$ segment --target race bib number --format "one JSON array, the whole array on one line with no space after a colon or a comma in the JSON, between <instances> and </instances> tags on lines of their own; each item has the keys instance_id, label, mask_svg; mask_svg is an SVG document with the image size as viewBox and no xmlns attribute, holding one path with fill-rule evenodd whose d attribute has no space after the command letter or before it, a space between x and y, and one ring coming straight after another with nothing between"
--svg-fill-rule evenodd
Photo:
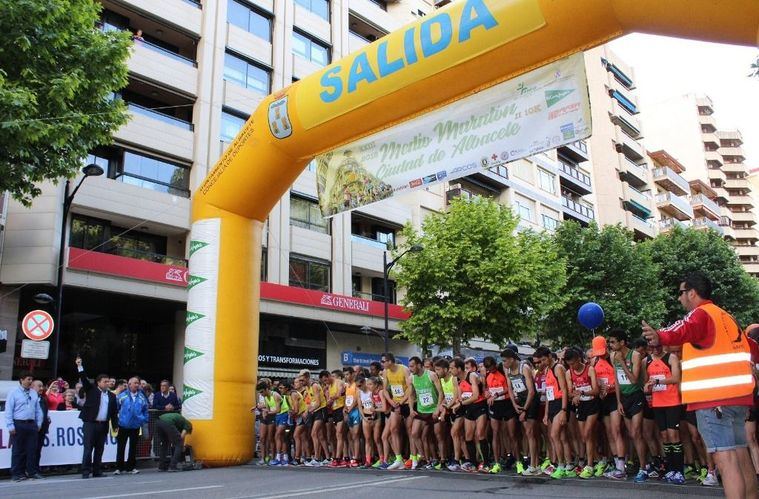
<instances>
[{"instance_id":1,"label":"race bib number","mask_svg":"<svg viewBox=\"0 0 759 499\"><path fill-rule=\"evenodd\" d=\"M555 400L554 388L549 386L548 385L545 389L546 397L547 401L551 401Z\"/></svg>"},{"instance_id":2,"label":"race bib number","mask_svg":"<svg viewBox=\"0 0 759 499\"><path fill-rule=\"evenodd\" d=\"M632 384L624 370L620 368L619 367L616 371L618 383L621 385L628 385Z\"/></svg>"},{"instance_id":3,"label":"race bib number","mask_svg":"<svg viewBox=\"0 0 759 499\"><path fill-rule=\"evenodd\" d=\"M601 386L604 387L608 387L609 385L609 379L606 377L599 377L598 379Z\"/></svg>"},{"instance_id":4,"label":"race bib number","mask_svg":"<svg viewBox=\"0 0 759 499\"><path fill-rule=\"evenodd\" d=\"M592 390L592 386L581 386L577 387L578 392L585 393L589 392ZM592 400L592 396L586 395L581 395L580 398L581 401L588 401Z\"/></svg>"},{"instance_id":5,"label":"race bib number","mask_svg":"<svg viewBox=\"0 0 759 499\"><path fill-rule=\"evenodd\" d=\"M354 398L352 395L348 395L345 399L345 405L349 407L353 404L354 400Z\"/></svg>"},{"instance_id":6,"label":"race bib number","mask_svg":"<svg viewBox=\"0 0 759 499\"><path fill-rule=\"evenodd\" d=\"M471 398L473 394L472 392L462 392L461 395L461 399L463 400L467 400Z\"/></svg>"},{"instance_id":7,"label":"race bib number","mask_svg":"<svg viewBox=\"0 0 759 499\"><path fill-rule=\"evenodd\" d=\"M367 400L362 400L362 404L365 409L371 409L373 405L372 400L370 399L365 399Z\"/></svg>"},{"instance_id":8,"label":"race bib number","mask_svg":"<svg viewBox=\"0 0 759 499\"><path fill-rule=\"evenodd\" d=\"M503 387L490 387L489 390L490 394L494 397L498 397L504 393L504 391Z\"/></svg>"},{"instance_id":9,"label":"race bib number","mask_svg":"<svg viewBox=\"0 0 759 499\"><path fill-rule=\"evenodd\" d=\"M430 393L424 392L426 393L421 393L419 398L420 404L420 405L425 406L430 406L434 404L434 402L432 394Z\"/></svg>"},{"instance_id":10,"label":"race bib number","mask_svg":"<svg viewBox=\"0 0 759 499\"><path fill-rule=\"evenodd\" d=\"M520 393L526 391L526 387L522 379L514 379L516 380L512 380L512 386L515 392Z\"/></svg>"},{"instance_id":11,"label":"race bib number","mask_svg":"<svg viewBox=\"0 0 759 499\"><path fill-rule=\"evenodd\" d=\"M446 404L450 405L453 401L454 399L454 395L449 393L446 393L445 396L445 400Z\"/></svg>"},{"instance_id":12,"label":"race bib number","mask_svg":"<svg viewBox=\"0 0 759 499\"><path fill-rule=\"evenodd\" d=\"M393 396L396 397L403 397L405 392L402 386L400 385L391 385L391 391Z\"/></svg>"},{"instance_id":13,"label":"race bib number","mask_svg":"<svg viewBox=\"0 0 759 499\"><path fill-rule=\"evenodd\" d=\"M664 375L655 375L657 376L652 376L652 379L657 380L659 380L660 384L653 384L652 387L652 391L655 392L663 392L667 390L667 385L661 383L664 381L665 377Z\"/></svg>"}]
</instances>

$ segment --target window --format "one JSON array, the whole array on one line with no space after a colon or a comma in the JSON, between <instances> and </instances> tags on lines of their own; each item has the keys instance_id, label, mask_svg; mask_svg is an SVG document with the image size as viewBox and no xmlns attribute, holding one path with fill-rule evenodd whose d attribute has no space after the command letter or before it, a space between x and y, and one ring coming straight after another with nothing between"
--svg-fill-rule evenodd
<instances>
[{"instance_id":1,"label":"window","mask_svg":"<svg viewBox=\"0 0 759 499\"><path fill-rule=\"evenodd\" d=\"M244 3L234 0L228 0L228 6L227 19L230 24L237 26L269 42L272 41L271 17L256 10Z\"/></svg>"},{"instance_id":2,"label":"window","mask_svg":"<svg viewBox=\"0 0 759 499\"><path fill-rule=\"evenodd\" d=\"M254 63L248 61L242 58L227 52L225 55L224 74L223 76L225 80L233 82L243 87L247 88L265 96L270 93L270 89L271 71Z\"/></svg>"},{"instance_id":3,"label":"window","mask_svg":"<svg viewBox=\"0 0 759 499\"><path fill-rule=\"evenodd\" d=\"M538 167L538 176L539 186L542 190L552 194L556 194L555 183L555 175L544 170Z\"/></svg>"},{"instance_id":4,"label":"window","mask_svg":"<svg viewBox=\"0 0 759 499\"><path fill-rule=\"evenodd\" d=\"M379 277L375 277L371 279L372 285L372 295L371 299L375 301L385 301L384 290L384 279ZM395 281L388 280L388 303L396 303L396 285Z\"/></svg>"},{"instance_id":5,"label":"window","mask_svg":"<svg viewBox=\"0 0 759 499\"><path fill-rule=\"evenodd\" d=\"M293 34L293 53L320 66L325 66L329 64L330 58L330 49L326 46L321 44L301 33L294 31Z\"/></svg>"},{"instance_id":6,"label":"window","mask_svg":"<svg viewBox=\"0 0 759 499\"><path fill-rule=\"evenodd\" d=\"M543 227L548 230L550 231L554 231L557 229L559 222L558 220L554 218L544 214L543 216L542 214Z\"/></svg>"},{"instance_id":7,"label":"window","mask_svg":"<svg viewBox=\"0 0 759 499\"><path fill-rule=\"evenodd\" d=\"M228 142L232 142L235 137L244 125L246 121L246 119L237 115L222 111L220 137L222 141Z\"/></svg>"},{"instance_id":8,"label":"window","mask_svg":"<svg viewBox=\"0 0 759 499\"><path fill-rule=\"evenodd\" d=\"M374 233L374 238L378 241L384 244L389 248L393 247L395 243L395 231L391 229L379 226L375 226L373 231Z\"/></svg>"},{"instance_id":9,"label":"window","mask_svg":"<svg viewBox=\"0 0 759 499\"><path fill-rule=\"evenodd\" d=\"M328 234L330 233L330 220L323 218L317 201L298 196L292 195L290 201L291 225L305 228L311 230Z\"/></svg>"},{"instance_id":10,"label":"window","mask_svg":"<svg viewBox=\"0 0 759 499\"><path fill-rule=\"evenodd\" d=\"M517 195L514 201L514 207L517 215L523 220L529 222L534 223L533 215L535 202L522 197Z\"/></svg>"},{"instance_id":11,"label":"window","mask_svg":"<svg viewBox=\"0 0 759 499\"><path fill-rule=\"evenodd\" d=\"M306 9L325 20L329 22L330 16L330 9L328 0L295 0L295 3Z\"/></svg>"},{"instance_id":12,"label":"window","mask_svg":"<svg viewBox=\"0 0 759 499\"><path fill-rule=\"evenodd\" d=\"M189 167L125 150L118 179L122 182L161 192L189 197Z\"/></svg>"},{"instance_id":13,"label":"window","mask_svg":"<svg viewBox=\"0 0 759 499\"><path fill-rule=\"evenodd\" d=\"M387 11L387 4L386 0L369 0L381 9L385 11Z\"/></svg>"},{"instance_id":14,"label":"window","mask_svg":"<svg viewBox=\"0 0 759 499\"><path fill-rule=\"evenodd\" d=\"M107 223L99 220L86 217L74 216L72 219L71 231L69 243L71 247L79 248L87 250L93 250L100 249L102 245L106 240L107 229L109 228Z\"/></svg>"},{"instance_id":15,"label":"window","mask_svg":"<svg viewBox=\"0 0 759 499\"><path fill-rule=\"evenodd\" d=\"M329 262L297 256L291 256L289 261L290 265L289 272L289 285L299 287L327 292L330 292L330 266Z\"/></svg>"}]
</instances>

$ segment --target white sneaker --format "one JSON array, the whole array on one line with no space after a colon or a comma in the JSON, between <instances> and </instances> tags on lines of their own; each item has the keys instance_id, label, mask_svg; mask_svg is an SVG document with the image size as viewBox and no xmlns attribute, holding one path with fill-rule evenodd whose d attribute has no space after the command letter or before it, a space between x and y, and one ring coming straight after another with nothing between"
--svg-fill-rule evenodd
<instances>
[{"instance_id":1,"label":"white sneaker","mask_svg":"<svg viewBox=\"0 0 759 499\"><path fill-rule=\"evenodd\" d=\"M119 470L115 470L113 473L114 476L122 474L121 473L121 471Z\"/></svg>"},{"instance_id":2,"label":"white sneaker","mask_svg":"<svg viewBox=\"0 0 759 499\"><path fill-rule=\"evenodd\" d=\"M141 473L140 472L140 471L136 469L133 469L127 473L132 474L133 474L133 475Z\"/></svg>"},{"instance_id":3,"label":"white sneaker","mask_svg":"<svg viewBox=\"0 0 759 499\"><path fill-rule=\"evenodd\" d=\"M388 470L393 470L402 469L404 466L404 462L401 460L395 460L390 466L389 464Z\"/></svg>"},{"instance_id":4,"label":"white sneaker","mask_svg":"<svg viewBox=\"0 0 759 499\"><path fill-rule=\"evenodd\" d=\"M524 476L538 476L542 474L542 472L539 467L535 467L530 466L524 470L522 474Z\"/></svg>"},{"instance_id":5,"label":"white sneaker","mask_svg":"<svg viewBox=\"0 0 759 499\"><path fill-rule=\"evenodd\" d=\"M717 478L715 473L711 472L710 471L702 482L702 485L707 486L718 486L719 482Z\"/></svg>"},{"instance_id":6,"label":"white sneaker","mask_svg":"<svg viewBox=\"0 0 759 499\"><path fill-rule=\"evenodd\" d=\"M260 459L257 463L258 466L264 466L266 464L264 459Z\"/></svg>"}]
</instances>

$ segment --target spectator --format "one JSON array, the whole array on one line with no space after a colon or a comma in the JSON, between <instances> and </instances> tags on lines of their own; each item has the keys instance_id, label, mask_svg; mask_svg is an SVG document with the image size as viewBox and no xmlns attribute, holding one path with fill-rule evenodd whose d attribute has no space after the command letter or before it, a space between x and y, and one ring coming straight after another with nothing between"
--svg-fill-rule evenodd
<instances>
[{"instance_id":1,"label":"spectator","mask_svg":"<svg viewBox=\"0 0 759 499\"><path fill-rule=\"evenodd\" d=\"M12 447L11 468L12 479L17 482L29 478L42 478L36 473L34 458L36 450L38 432L42 426L43 416L38 393L30 388L34 379L27 373L21 373L19 380L19 386L10 391L7 396L5 412L6 426L14 442Z\"/></svg>"},{"instance_id":2,"label":"spectator","mask_svg":"<svg viewBox=\"0 0 759 499\"><path fill-rule=\"evenodd\" d=\"M34 380L32 384L32 389L38 393L39 397L39 404L43 415L42 424L38 432L36 451L34 456L35 468L35 475L41 476L40 471L41 450L43 446L45 438L49 430L50 424L51 422L48 414L50 403L45 392L45 387L43 382L39 380ZM57 381L50 385L52 386L58 387Z\"/></svg>"},{"instance_id":3,"label":"spectator","mask_svg":"<svg viewBox=\"0 0 759 499\"><path fill-rule=\"evenodd\" d=\"M61 385L58 380L51 382L47 390L45 398L47 402L47 406L48 410L55 410L60 403L63 402L63 396L60 390Z\"/></svg>"},{"instance_id":4,"label":"spectator","mask_svg":"<svg viewBox=\"0 0 759 499\"><path fill-rule=\"evenodd\" d=\"M116 379L114 378L109 378L108 381L108 389L112 392L114 392L116 388Z\"/></svg>"},{"instance_id":5,"label":"spectator","mask_svg":"<svg viewBox=\"0 0 759 499\"><path fill-rule=\"evenodd\" d=\"M104 476L100 468L105 442L108 432L108 425L109 419L114 430L118 432L118 409L115 395L108 390L109 378L102 373L95 378L95 386L90 381L85 374L81 358L77 357L76 362L85 395L85 401L79 416L83 423L83 442L82 479Z\"/></svg>"},{"instance_id":6,"label":"spectator","mask_svg":"<svg viewBox=\"0 0 759 499\"><path fill-rule=\"evenodd\" d=\"M176 393L170 391L170 382L167 380L162 380L160 384L160 392L154 394L152 406L154 409L164 411L177 411L181 409L181 405L177 396Z\"/></svg>"},{"instance_id":7,"label":"spectator","mask_svg":"<svg viewBox=\"0 0 759 499\"><path fill-rule=\"evenodd\" d=\"M178 471L177 466L184 452L183 445L186 435L192 433L192 424L178 413L168 413L160 416L157 422L156 429L160 448L159 455L159 471ZM170 445L173 445L174 449L169 465L167 463L167 454Z\"/></svg>"},{"instance_id":8,"label":"spectator","mask_svg":"<svg viewBox=\"0 0 759 499\"><path fill-rule=\"evenodd\" d=\"M136 451L140 429L148 420L148 402L144 394L140 390L139 378L133 377L128 381L128 390L120 393L118 397L119 407L119 431L117 435L117 469L113 475L124 473L136 474L140 472L136 468ZM129 448L126 464L124 460L124 453L128 442Z\"/></svg>"},{"instance_id":9,"label":"spectator","mask_svg":"<svg viewBox=\"0 0 759 499\"><path fill-rule=\"evenodd\" d=\"M140 382L140 386L142 390L144 390L148 383L147 384L147 380L143 379L141 379Z\"/></svg>"},{"instance_id":10,"label":"spectator","mask_svg":"<svg viewBox=\"0 0 759 499\"><path fill-rule=\"evenodd\" d=\"M85 399L85 394L82 383L81 382L77 382L75 386L75 392L77 407L81 409L81 407L83 407Z\"/></svg>"},{"instance_id":11,"label":"spectator","mask_svg":"<svg viewBox=\"0 0 759 499\"><path fill-rule=\"evenodd\" d=\"M57 406L56 410L58 411L79 410L79 406L77 405L76 394L75 390L70 389L65 392L64 396L64 400Z\"/></svg>"},{"instance_id":12,"label":"spectator","mask_svg":"<svg viewBox=\"0 0 759 499\"><path fill-rule=\"evenodd\" d=\"M118 397L119 395L127 390L127 381L123 379L118 379L116 382L116 387L113 391L114 394Z\"/></svg>"},{"instance_id":13,"label":"spectator","mask_svg":"<svg viewBox=\"0 0 759 499\"><path fill-rule=\"evenodd\" d=\"M138 29L132 36L131 39L134 41L144 41L142 29Z\"/></svg>"},{"instance_id":14,"label":"spectator","mask_svg":"<svg viewBox=\"0 0 759 499\"><path fill-rule=\"evenodd\" d=\"M153 408L154 394L152 385L148 383L146 383L144 387L143 392L146 397L148 401L149 407L151 409Z\"/></svg>"}]
</instances>

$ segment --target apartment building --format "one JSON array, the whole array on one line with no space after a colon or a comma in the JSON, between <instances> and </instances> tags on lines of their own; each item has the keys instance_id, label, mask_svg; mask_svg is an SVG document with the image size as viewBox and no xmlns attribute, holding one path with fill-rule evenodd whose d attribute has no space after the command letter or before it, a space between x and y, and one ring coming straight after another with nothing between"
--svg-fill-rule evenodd
<instances>
[{"instance_id":1,"label":"apartment building","mask_svg":"<svg viewBox=\"0 0 759 499\"><path fill-rule=\"evenodd\" d=\"M648 167L646 149L642 144L643 132L639 117L640 110L636 93L634 69L623 62L608 46L604 45L585 52L585 57L593 124L593 135L589 140L592 159L592 174L595 186L594 194L598 224L603 225L620 223L632 230L637 239L653 238L657 232L653 220L655 207L653 198L651 173Z\"/></svg>"},{"instance_id":2,"label":"apartment building","mask_svg":"<svg viewBox=\"0 0 759 499\"><path fill-rule=\"evenodd\" d=\"M745 158L742 148L742 136L738 130L719 130L714 115L714 105L708 96L689 94L664 100L645 113L644 119L650 142L649 147L655 148L663 147L688 167L683 176L719 206L719 227L724 238L732 243L746 270L753 275L759 276L757 261L759 254L757 243L759 235L755 228L756 218L748 169L744 162ZM694 218L694 226L708 226L714 229L713 205L699 217Z\"/></svg>"}]
</instances>

